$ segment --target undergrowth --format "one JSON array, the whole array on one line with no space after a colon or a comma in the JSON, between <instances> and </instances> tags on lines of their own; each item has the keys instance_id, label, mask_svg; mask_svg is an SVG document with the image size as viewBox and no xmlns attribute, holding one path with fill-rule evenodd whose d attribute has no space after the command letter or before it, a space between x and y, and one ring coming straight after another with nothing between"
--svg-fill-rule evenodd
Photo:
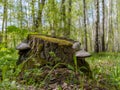
<instances>
[{"instance_id":1,"label":"undergrowth","mask_svg":"<svg viewBox=\"0 0 120 90\"><path fill-rule=\"evenodd\" d=\"M79 77L78 75L75 75L74 71L71 69L73 71L70 73L65 75L57 73L57 77L61 79L60 76L61 75L63 75L66 79L66 81L65 82L69 84L73 84L74 86L79 83L79 87L77 87L81 90L87 90L83 88L87 88L91 86L91 88L98 88L100 87L104 89L102 90L120 90L120 53L113 53L108 52L104 53L99 53L97 54L93 53L92 56L93 57L87 58L87 61L90 65L92 72L92 74L93 78L86 78L86 76L81 72L77 69L79 73ZM39 78L35 77L36 76L42 75L45 71L41 68L42 69L35 69L37 68L30 70L26 70L24 76L24 80L18 81L18 79L17 78L20 71L20 68L16 66L16 62L18 58L18 52L14 49L9 49L1 47L0 50L0 86L0 90L18 90L19 87L19 90L27 90L25 89L29 86L32 86L33 90L35 90L36 87L40 87L43 83L43 81L45 85L46 82L44 81L49 80L48 81L52 79L54 76L52 78L52 71L56 72L55 71L54 67L49 67L50 71L46 76L45 78L39 80ZM58 90L62 90L60 85L59 87L58 85ZM38 79L39 81L39 83L35 81L35 78ZM68 67L71 68L73 67L71 66ZM63 73L67 73L65 72L63 71ZM29 76L32 74L33 76ZM75 87L74 89L76 90ZM92 90L94 89L89 89Z\"/></svg>"},{"instance_id":2,"label":"undergrowth","mask_svg":"<svg viewBox=\"0 0 120 90\"><path fill-rule=\"evenodd\" d=\"M98 54L93 54L93 55L92 57L87 59L87 60L89 63L91 67L93 74L93 79L97 81L98 82L102 83L104 87L107 87L108 89L109 90L119 90L120 88L120 53L116 53L112 52L113 53L107 52L103 52Z\"/></svg>"}]
</instances>

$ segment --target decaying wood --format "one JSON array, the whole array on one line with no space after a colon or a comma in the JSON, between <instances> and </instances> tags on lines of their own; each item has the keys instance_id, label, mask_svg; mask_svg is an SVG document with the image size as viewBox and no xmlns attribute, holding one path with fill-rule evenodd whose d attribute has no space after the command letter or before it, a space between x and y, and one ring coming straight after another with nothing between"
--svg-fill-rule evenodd
<instances>
[{"instance_id":1,"label":"decaying wood","mask_svg":"<svg viewBox=\"0 0 120 90\"><path fill-rule=\"evenodd\" d=\"M30 34L32 35L28 35L27 39L25 41L27 42L23 42L21 43L25 43L29 45L22 44L20 45L24 45L24 51L22 47L22 49L18 47L16 48L19 48L19 55L20 55L18 60L17 63L18 64L22 63L24 61L25 65L25 69L26 68L29 69L27 68L41 67L47 64L48 65L54 66L55 65L59 63L63 64L61 66L65 65L69 65L67 64L74 66L74 62L73 58L75 54L75 53L79 51L78 49L80 49L80 43L77 42L73 40L69 39L54 37L42 35L36 34ZM85 54L83 59L82 57L81 59L78 55L77 57L78 61L78 67L84 66L86 67L87 64L87 70L90 70L89 65L85 60L85 59L84 58L87 57L87 55L86 57ZM27 47L29 46L30 48ZM81 55L82 55L84 54L80 54ZM20 46L19 44L18 46ZM86 64L85 66L84 64Z\"/></svg>"}]
</instances>

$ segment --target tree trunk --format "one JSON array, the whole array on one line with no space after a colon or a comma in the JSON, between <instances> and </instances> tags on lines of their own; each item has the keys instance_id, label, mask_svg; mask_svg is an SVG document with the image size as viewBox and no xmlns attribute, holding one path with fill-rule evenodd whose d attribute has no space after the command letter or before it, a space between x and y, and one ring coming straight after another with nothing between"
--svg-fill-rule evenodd
<instances>
[{"instance_id":1,"label":"tree trunk","mask_svg":"<svg viewBox=\"0 0 120 90\"><path fill-rule=\"evenodd\" d=\"M95 21L96 25L96 29L95 27L96 31L95 44L95 52L97 52L98 54L99 50L99 0L95 0L96 4L95 3L96 7L96 23Z\"/></svg>"},{"instance_id":2,"label":"tree trunk","mask_svg":"<svg viewBox=\"0 0 120 90\"><path fill-rule=\"evenodd\" d=\"M3 34L5 29L5 38L4 36L5 44L6 49L7 47L7 2L9 1L5 0L4 3L4 10L3 17L2 28L2 32Z\"/></svg>"},{"instance_id":3,"label":"tree trunk","mask_svg":"<svg viewBox=\"0 0 120 90\"><path fill-rule=\"evenodd\" d=\"M7 8L7 3L6 5L7 1L8 0L5 0L4 3L4 7L3 14L2 27L2 33L4 33L5 25L6 14Z\"/></svg>"},{"instance_id":4,"label":"tree trunk","mask_svg":"<svg viewBox=\"0 0 120 90\"><path fill-rule=\"evenodd\" d=\"M62 13L61 17L62 15L62 21L61 24L62 22L63 33L64 37L67 37L66 30L66 11L65 13L66 9L65 4L65 0L62 0L61 9L62 7L61 15Z\"/></svg>"},{"instance_id":5,"label":"tree trunk","mask_svg":"<svg viewBox=\"0 0 120 90\"><path fill-rule=\"evenodd\" d=\"M7 23L8 13L7 15L8 12L7 7L8 1L6 0L5 5L6 3L5 8L5 46L7 49Z\"/></svg>"},{"instance_id":6,"label":"tree trunk","mask_svg":"<svg viewBox=\"0 0 120 90\"><path fill-rule=\"evenodd\" d=\"M22 30L23 24L22 26L23 22L23 11L22 0L20 0L20 27Z\"/></svg>"},{"instance_id":7,"label":"tree trunk","mask_svg":"<svg viewBox=\"0 0 120 90\"><path fill-rule=\"evenodd\" d=\"M102 51L105 51L105 33L104 28L105 16L105 4L104 0L102 0L102 16L103 14L102 21Z\"/></svg>"},{"instance_id":8,"label":"tree trunk","mask_svg":"<svg viewBox=\"0 0 120 90\"><path fill-rule=\"evenodd\" d=\"M114 46L115 46L116 49L115 50L117 53L119 50L119 43L120 45L119 38L119 8L120 2L117 0L116 1L116 9L115 7L116 13L116 27L115 25L116 29L116 32L115 37L117 38L114 38L116 42Z\"/></svg>"},{"instance_id":9,"label":"tree trunk","mask_svg":"<svg viewBox=\"0 0 120 90\"><path fill-rule=\"evenodd\" d=\"M80 50L79 52L79 48L77 48L78 46L80 47L80 43L73 40L71 39L66 39L58 37L54 37L48 36L37 34L30 34L26 40L27 41L23 42L16 47L19 52L19 60L17 61L17 65L23 63L23 70L27 69L38 68L48 65L47 66L55 67L53 66L64 68L69 65L73 66L73 68L75 68L75 64L73 58L75 54L76 56L77 68L78 68L83 72L90 75L91 73L91 71L89 65L85 60L85 57L90 56L90 55L85 56L87 52ZM79 43L79 45L77 44L78 43ZM84 67L86 68L81 68Z\"/></svg>"},{"instance_id":10,"label":"tree trunk","mask_svg":"<svg viewBox=\"0 0 120 90\"><path fill-rule=\"evenodd\" d=\"M36 31L35 24L35 8L34 3L35 5L35 0L32 0L31 7L32 5L32 23L33 21L32 31Z\"/></svg>"},{"instance_id":11,"label":"tree trunk","mask_svg":"<svg viewBox=\"0 0 120 90\"><path fill-rule=\"evenodd\" d=\"M37 28L42 26L42 16L43 8L45 4L45 0L38 0L38 7L39 7L37 20L36 21L36 25L35 23L36 27Z\"/></svg>"},{"instance_id":12,"label":"tree trunk","mask_svg":"<svg viewBox=\"0 0 120 90\"><path fill-rule=\"evenodd\" d=\"M56 16L54 11L52 10L55 10L56 6L55 8L55 1L53 0L52 1L51 3L52 7L50 12L53 12L53 17L50 24L51 34L52 36L56 36L56 19L55 21L56 17L55 19Z\"/></svg>"},{"instance_id":13,"label":"tree trunk","mask_svg":"<svg viewBox=\"0 0 120 90\"><path fill-rule=\"evenodd\" d=\"M85 36L84 40L85 50L87 51L88 50L87 43L87 33L86 20L86 0L83 0L83 7L84 19L84 38Z\"/></svg>"},{"instance_id":14,"label":"tree trunk","mask_svg":"<svg viewBox=\"0 0 120 90\"><path fill-rule=\"evenodd\" d=\"M94 53L94 49L95 39L95 29L94 25L95 27L95 23L94 10L95 2L94 2L91 8L92 12L92 18L93 22L91 27L92 31L91 34L92 32L91 41L92 50Z\"/></svg>"},{"instance_id":15,"label":"tree trunk","mask_svg":"<svg viewBox=\"0 0 120 90\"><path fill-rule=\"evenodd\" d=\"M8 43L7 36L7 17L8 19L7 15L7 11L6 10L6 14L5 27L5 47L7 48L8 47L7 44Z\"/></svg>"},{"instance_id":16,"label":"tree trunk","mask_svg":"<svg viewBox=\"0 0 120 90\"><path fill-rule=\"evenodd\" d=\"M107 33L107 37L106 48L108 51L112 51L113 47L114 38L113 40L114 37L113 34L113 26L112 21L113 23L112 17L112 13L113 13L112 9L113 5L112 7L113 3L112 5L112 0L109 0L108 5L108 20L107 24L108 22Z\"/></svg>"},{"instance_id":17,"label":"tree trunk","mask_svg":"<svg viewBox=\"0 0 120 90\"><path fill-rule=\"evenodd\" d=\"M70 1L67 3L69 3L68 10L69 15L68 18L68 28L66 32L66 35L68 36L65 36L69 38L70 37L71 25L71 14L72 4L72 0L68 0Z\"/></svg>"}]
</instances>

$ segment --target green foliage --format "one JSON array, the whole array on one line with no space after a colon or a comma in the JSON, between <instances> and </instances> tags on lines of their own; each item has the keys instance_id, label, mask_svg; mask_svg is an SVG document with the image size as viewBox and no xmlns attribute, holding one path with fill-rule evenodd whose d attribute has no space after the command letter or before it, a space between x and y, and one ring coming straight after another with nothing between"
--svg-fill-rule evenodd
<instances>
[{"instance_id":1,"label":"green foliage","mask_svg":"<svg viewBox=\"0 0 120 90\"><path fill-rule=\"evenodd\" d=\"M7 28L7 32L10 33L14 32L19 33L20 33L20 31L21 29L13 25L12 26L8 26Z\"/></svg>"},{"instance_id":2,"label":"green foliage","mask_svg":"<svg viewBox=\"0 0 120 90\"><path fill-rule=\"evenodd\" d=\"M93 54L93 57L89 58L88 61L90 63L92 70L94 79L93 77L93 79L97 80L98 83L98 81L103 82L104 80L104 85L106 86L111 90L118 90L120 87L120 81L119 83L120 79L120 63L119 65L120 61L119 62L120 58L120 53L111 53L109 52L103 53L102 52L98 54ZM109 86L111 85L112 87L110 88ZM113 89L114 88L116 89Z\"/></svg>"},{"instance_id":3,"label":"green foliage","mask_svg":"<svg viewBox=\"0 0 120 90\"><path fill-rule=\"evenodd\" d=\"M93 78L91 79L87 79L87 83L90 85L94 88L95 86L105 88L109 90L119 90L120 86L120 63L120 53L101 53L97 54L93 54L93 56L92 57L87 59L87 60L89 63L90 64L93 75ZM0 70L3 72L1 73L2 79L0 85L0 89L9 90L17 90L18 88L23 88L23 90L26 88L23 85L20 87L17 81L17 77L19 73L23 69L20 66L16 67L16 61L18 58L17 51L13 49L11 49L3 48L1 45L0 52ZM26 70L25 69L24 80L21 82L23 82L27 85L32 85L44 86L46 82L46 81L51 79L51 75L54 70L61 64L65 65L63 64L65 63L59 63L52 67L49 67L49 71L44 78L40 79L41 76L44 72L43 68L37 68ZM86 83L84 83L86 80L86 75L85 77L83 73L82 75L78 68L77 69L77 75L80 74L79 79L78 78L74 72L75 70L72 66L68 65L69 71L70 69L72 73L65 77L68 78L65 83L80 83L80 87L78 88L83 89L84 87L84 86ZM52 52L50 52L50 55L54 57L56 57L56 55ZM14 72L14 67L17 70L15 71ZM38 82L36 82L36 79L40 81ZM61 87L62 86L57 87L60 89ZM75 58L74 59L75 61ZM76 64L76 61L75 62ZM39 82L39 85L38 84Z\"/></svg>"},{"instance_id":4,"label":"green foliage","mask_svg":"<svg viewBox=\"0 0 120 90\"><path fill-rule=\"evenodd\" d=\"M3 69L3 67L9 68L8 69L11 69L14 68L17 59L17 54L16 54L16 51L14 49L8 49L3 47L0 49L0 55L1 57L0 57L0 69ZM5 68L4 68L5 69Z\"/></svg>"},{"instance_id":5,"label":"green foliage","mask_svg":"<svg viewBox=\"0 0 120 90\"><path fill-rule=\"evenodd\" d=\"M28 33L28 30L26 29L22 29L17 27L13 25L12 26L8 26L7 29L7 34L8 40L6 42L8 43L8 47L13 47L15 48L18 43L22 40L27 37ZM10 45L11 45L12 46L10 46Z\"/></svg>"},{"instance_id":6,"label":"green foliage","mask_svg":"<svg viewBox=\"0 0 120 90\"><path fill-rule=\"evenodd\" d=\"M16 68L16 61L18 57L17 52L13 49L9 48L11 49L5 48L1 46L0 51L0 67L1 73L0 71L1 75L0 77L2 77L2 83L0 85L0 89L2 89L6 90L10 89L11 86L15 86L12 84L15 84L15 81L11 83L10 79L12 79L12 81L15 77L14 72L14 68Z\"/></svg>"},{"instance_id":7,"label":"green foliage","mask_svg":"<svg viewBox=\"0 0 120 90\"><path fill-rule=\"evenodd\" d=\"M76 56L73 57L75 67L75 71L77 74L78 71L77 60Z\"/></svg>"},{"instance_id":8,"label":"green foliage","mask_svg":"<svg viewBox=\"0 0 120 90\"><path fill-rule=\"evenodd\" d=\"M17 27L13 25L12 26L8 26L7 28L7 32L10 33L14 33L19 35L23 35L23 36L28 33L28 30L26 29L22 29Z\"/></svg>"}]
</instances>

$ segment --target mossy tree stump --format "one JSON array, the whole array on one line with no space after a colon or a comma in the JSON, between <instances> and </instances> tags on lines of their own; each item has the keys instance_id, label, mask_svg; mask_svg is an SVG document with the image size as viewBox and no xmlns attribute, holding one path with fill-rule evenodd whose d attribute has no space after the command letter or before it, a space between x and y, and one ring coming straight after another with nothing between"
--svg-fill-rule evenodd
<instances>
[{"instance_id":1,"label":"mossy tree stump","mask_svg":"<svg viewBox=\"0 0 120 90\"><path fill-rule=\"evenodd\" d=\"M17 46L17 48L19 51L19 60L18 58L17 64L19 64L23 62L24 60L25 66L28 70L28 68L41 67L47 64L53 66L57 64L58 63L63 63L65 65L69 65L67 64L74 66L74 62L73 58L75 54L77 49L79 49L80 45L81 44L75 41L74 40L61 38L48 36L37 34L31 34L29 35L28 35L27 39L21 43L21 44ZM84 58L79 58L79 60L77 64L78 67L85 66L85 68L87 64L87 68L89 72L90 70L89 65L85 60Z\"/></svg>"}]
</instances>

